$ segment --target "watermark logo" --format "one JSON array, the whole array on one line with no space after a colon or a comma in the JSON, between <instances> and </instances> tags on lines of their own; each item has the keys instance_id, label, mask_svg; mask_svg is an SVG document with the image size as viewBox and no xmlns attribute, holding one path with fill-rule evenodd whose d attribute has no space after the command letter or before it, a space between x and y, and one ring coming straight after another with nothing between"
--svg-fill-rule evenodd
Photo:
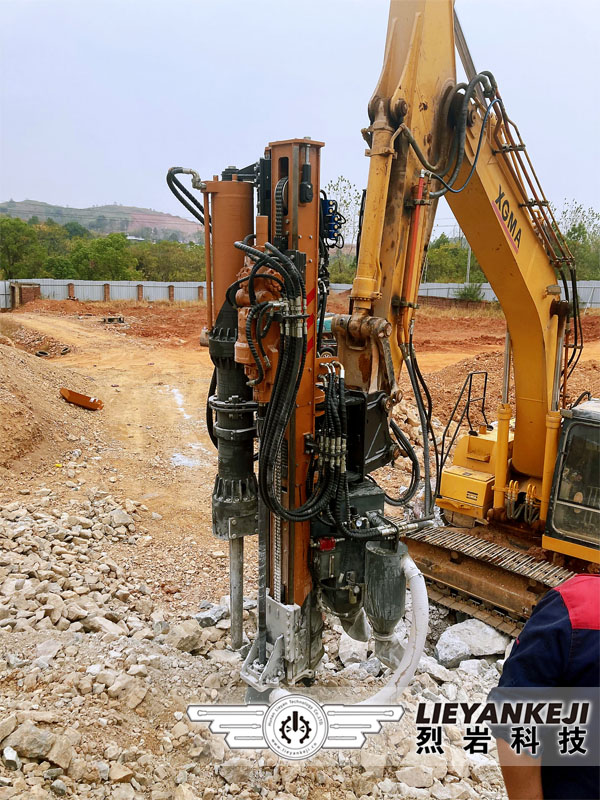
<instances>
[{"instance_id":1,"label":"watermark logo","mask_svg":"<svg viewBox=\"0 0 600 800\"><path fill-rule=\"evenodd\" d=\"M271 750L281 757L292 760L308 758L320 750L324 745L327 737L328 727L327 718L322 706L310 698L289 696L281 698L269 707L264 719L263 730L267 744Z\"/></svg>"},{"instance_id":2,"label":"watermark logo","mask_svg":"<svg viewBox=\"0 0 600 800\"><path fill-rule=\"evenodd\" d=\"M212 733L225 734L225 740L230 749L270 749L280 757L290 760L308 759L322 749L361 749L366 741L366 735L380 733L383 722L398 722L405 712L402 706L389 706L323 705L308 696L291 694L280 698L272 704L240 705L190 705L187 710L190 721L207 723Z\"/></svg>"}]
</instances>

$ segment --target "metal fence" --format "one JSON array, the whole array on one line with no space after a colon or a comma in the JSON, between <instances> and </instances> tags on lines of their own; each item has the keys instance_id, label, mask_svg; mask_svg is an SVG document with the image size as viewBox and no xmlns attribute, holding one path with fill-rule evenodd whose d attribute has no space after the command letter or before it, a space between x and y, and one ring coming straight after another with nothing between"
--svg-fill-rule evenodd
<instances>
[{"instance_id":1,"label":"metal fence","mask_svg":"<svg viewBox=\"0 0 600 800\"><path fill-rule=\"evenodd\" d=\"M65 300L69 298L69 285L72 285L72 296L81 301L102 301L105 296L105 285L108 285L109 296L110 300L136 300L138 296L138 286L142 287L142 298L147 301L166 301L170 299L169 287L172 287L173 300L177 302L187 301L191 302L199 300L199 286L204 293L206 282L165 282L147 281L143 282L129 281L92 281L41 279L25 279L12 281L0 281L0 308L10 308L11 303L10 294L10 283L16 283L39 284L42 298L56 300Z\"/></svg>"},{"instance_id":2,"label":"metal fence","mask_svg":"<svg viewBox=\"0 0 600 800\"><path fill-rule=\"evenodd\" d=\"M64 300L69 298L69 284L73 284L73 297L83 301L101 301L104 297L104 285L108 283L110 300L136 300L138 296L138 286L142 286L143 299L147 301L169 301L169 287L173 287L172 293L174 301L192 302L198 300L200 286L205 292L206 282L165 282L147 281L140 283L133 281L77 281L45 279L24 279L13 283L39 284L42 298L57 300ZM600 281L581 281L577 284L581 310L600 307ZM456 293L466 284L452 283L422 283L419 290L419 296L455 299ZM0 308L10 308L11 302L9 281L0 281ZM489 283L485 283L481 285L484 301L495 301L496 297ZM331 284L331 290L339 292L351 289L351 284Z\"/></svg>"},{"instance_id":3,"label":"metal fence","mask_svg":"<svg viewBox=\"0 0 600 800\"><path fill-rule=\"evenodd\" d=\"M10 308L11 304L10 293L10 285L8 281L0 281L0 309L5 309Z\"/></svg>"},{"instance_id":4,"label":"metal fence","mask_svg":"<svg viewBox=\"0 0 600 800\"><path fill-rule=\"evenodd\" d=\"M456 293L467 284L461 283L421 283L419 290L419 297L437 297L451 299L456 299ZM600 281L578 281L578 293L581 310L600 307ZM497 298L489 283L483 283L481 287L484 301L495 301ZM341 292L351 289L351 284L331 284L332 290Z\"/></svg>"}]
</instances>

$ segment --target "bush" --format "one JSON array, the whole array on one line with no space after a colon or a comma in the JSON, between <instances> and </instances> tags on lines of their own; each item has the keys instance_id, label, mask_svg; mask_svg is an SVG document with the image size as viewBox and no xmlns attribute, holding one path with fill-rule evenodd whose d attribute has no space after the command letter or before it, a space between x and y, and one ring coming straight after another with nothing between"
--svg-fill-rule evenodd
<instances>
[{"instance_id":1,"label":"bush","mask_svg":"<svg viewBox=\"0 0 600 800\"><path fill-rule=\"evenodd\" d=\"M333 283L343 283L348 284L353 282L356 272L356 259L350 255L340 254L332 258L329 265L330 281Z\"/></svg>"},{"instance_id":2,"label":"bush","mask_svg":"<svg viewBox=\"0 0 600 800\"><path fill-rule=\"evenodd\" d=\"M481 283L471 283L470 284L466 284L454 291L454 297L459 300L464 301L480 302L484 300L484 294Z\"/></svg>"}]
</instances>

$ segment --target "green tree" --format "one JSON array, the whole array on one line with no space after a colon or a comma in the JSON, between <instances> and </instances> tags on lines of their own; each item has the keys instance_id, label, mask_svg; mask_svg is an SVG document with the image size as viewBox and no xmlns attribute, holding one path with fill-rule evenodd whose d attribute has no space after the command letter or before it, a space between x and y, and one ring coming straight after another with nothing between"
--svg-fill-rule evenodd
<instances>
[{"instance_id":1,"label":"green tree","mask_svg":"<svg viewBox=\"0 0 600 800\"><path fill-rule=\"evenodd\" d=\"M37 239L35 230L19 218L0 217L0 270L5 280L10 280L20 276L20 271L28 254L36 243Z\"/></svg>"},{"instance_id":2,"label":"green tree","mask_svg":"<svg viewBox=\"0 0 600 800\"><path fill-rule=\"evenodd\" d=\"M600 280L600 213L591 208L587 208L573 200L566 202L558 220L559 227L565 236L567 243L576 263L578 279L583 280Z\"/></svg>"},{"instance_id":3,"label":"green tree","mask_svg":"<svg viewBox=\"0 0 600 800\"><path fill-rule=\"evenodd\" d=\"M66 223L62 226L67 233L69 239L78 238L91 238L91 232L77 221L71 221Z\"/></svg>"},{"instance_id":4,"label":"green tree","mask_svg":"<svg viewBox=\"0 0 600 800\"><path fill-rule=\"evenodd\" d=\"M205 276L205 252L203 246L192 243L185 244L163 240L155 243L147 242L130 242L130 247L138 262L138 268L147 280L168 281L190 281L203 280Z\"/></svg>"},{"instance_id":5,"label":"green tree","mask_svg":"<svg viewBox=\"0 0 600 800\"><path fill-rule=\"evenodd\" d=\"M454 291L454 297L459 300L465 301L480 302L484 300L485 298L481 283L470 283L462 286Z\"/></svg>"},{"instance_id":6,"label":"green tree","mask_svg":"<svg viewBox=\"0 0 600 800\"><path fill-rule=\"evenodd\" d=\"M436 249L446 245L450 244L450 239L445 233L441 233L429 246L429 250Z\"/></svg>"},{"instance_id":7,"label":"green tree","mask_svg":"<svg viewBox=\"0 0 600 800\"><path fill-rule=\"evenodd\" d=\"M33 215L27 220L27 224L32 225L39 225L40 223L39 217L35 215Z\"/></svg>"},{"instance_id":8,"label":"green tree","mask_svg":"<svg viewBox=\"0 0 600 800\"><path fill-rule=\"evenodd\" d=\"M351 255L342 253L335 250L336 254L331 260L329 265L330 281L333 283L352 283L356 273L356 258Z\"/></svg>"},{"instance_id":9,"label":"green tree","mask_svg":"<svg viewBox=\"0 0 600 800\"><path fill-rule=\"evenodd\" d=\"M72 263L70 258L66 256L51 256L46 259L45 269L49 276L55 279L65 279L76 278L77 276L74 265Z\"/></svg>"},{"instance_id":10,"label":"green tree","mask_svg":"<svg viewBox=\"0 0 600 800\"><path fill-rule=\"evenodd\" d=\"M106 230L108 225L108 221L105 215L98 215L95 220L89 223L89 229L98 231L102 232Z\"/></svg>"},{"instance_id":11,"label":"green tree","mask_svg":"<svg viewBox=\"0 0 600 800\"><path fill-rule=\"evenodd\" d=\"M108 236L90 240L79 239L75 240L70 259L74 273L78 278L86 280L138 280L144 277L137 269L137 260L129 247L125 235L115 233Z\"/></svg>"},{"instance_id":12,"label":"green tree","mask_svg":"<svg viewBox=\"0 0 600 800\"><path fill-rule=\"evenodd\" d=\"M463 283L466 278L468 255L468 246L462 236L459 241L451 239L443 233L430 244L427 253L423 277L428 282L450 282ZM470 278L472 283L484 283L486 278L473 253L471 253Z\"/></svg>"},{"instance_id":13,"label":"green tree","mask_svg":"<svg viewBox=\"0 0 600 800\"><path fill-rule=\"evenodd\" d=\"M64 255L67 251L67 242L69 237L68 233L63 226L59 225L54 221L48 220L45 224L36 226L37 241L40 247L45 251L47 255Z\"/></svg>"}]
</instances>

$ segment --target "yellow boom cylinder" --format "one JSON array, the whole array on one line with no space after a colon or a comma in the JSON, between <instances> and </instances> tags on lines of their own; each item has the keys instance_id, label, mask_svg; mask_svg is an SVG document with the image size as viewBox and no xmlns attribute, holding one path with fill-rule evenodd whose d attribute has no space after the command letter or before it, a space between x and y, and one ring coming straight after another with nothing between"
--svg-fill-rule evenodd
<instances>
[{"instance_id":1,"label":"yellow boom cylinder","mask_svg":"<svg viewBox=\"0 0 600 800\"><path fill-rule=\"evenodd\" d=\"M498 415L497 440L497 449L495 461L494 509L500 510L504 509L508 467L509 426L512 415L512 410L510 404L502 403L499 408Z\"/></svg>"},{"instance_id":2,"label":"yellow boom cylinder","mask_svg":"<svg viewBox=\"0 0 600 800\"><path fill-rule=\"evenodd\" d=\"M370 310L372 301L380 296L381 282L380 252L385 216L385 212L390 176L390 166L394 151L390 144L394 130L386 122L382 107L380 113L370 129L372 136L372 147L366 152L370 159L368 184L370 189L366 199L360 251L356 276L354 280L351 295L354 301L354 307Z\"/></svg>"},{"instance_id":3,"label":"yellow boom cylinder","mask_svg":"<svg viewBox=\"0 0 600 800\"><path fill-rule=\"evenodd\" d=\"M551 411L546 414L546 432L542 481L542 489L540 513L540 521L545 521L547 517L552 484L556 462L561 421L561 415L559 411Z\"/></svg>"}]
</instances>

